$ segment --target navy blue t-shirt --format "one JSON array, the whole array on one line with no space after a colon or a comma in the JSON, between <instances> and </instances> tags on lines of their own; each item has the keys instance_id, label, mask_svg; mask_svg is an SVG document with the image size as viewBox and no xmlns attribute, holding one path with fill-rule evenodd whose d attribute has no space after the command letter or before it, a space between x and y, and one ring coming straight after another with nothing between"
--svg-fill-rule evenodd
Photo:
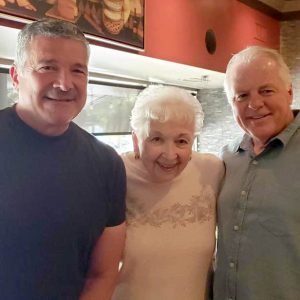
<instances>
[{"instance_id":1,"label":"navy blue t-shirt","mask_svg":"<svg viewBox=\"0 0 300 300\"><path fill-rule=\"evenodd\" d=\"M20 120L13 107L0 111L0 299L11 300L76 300L82 290L89 265L91 252L104 227L118 225L125 220L125 205L124 201L126 187L124 166L116 152L108 146L103 144L73 123L63 135L56 137L50 137L39 134Z\"/></svg>"}]
</instances>

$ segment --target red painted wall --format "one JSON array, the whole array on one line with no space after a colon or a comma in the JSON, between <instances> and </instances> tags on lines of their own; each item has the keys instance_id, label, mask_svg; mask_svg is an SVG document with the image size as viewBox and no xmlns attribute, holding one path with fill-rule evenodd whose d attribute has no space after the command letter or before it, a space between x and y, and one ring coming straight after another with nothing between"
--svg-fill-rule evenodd
<instances>
[{"instance_id":1,"label":"red painted wall","mask_svg":"<svg viewBox=\"0 0 300 300\"><path fill-rule=\"evenodd\" d=\"M280 37L280 22L255 10L236 0L145 0L145 51L138 54L151 57L194 66L217 71L224 72L228 61L233 53L235 53L247 46L252 45L263 45L279 49ZM205 44L205 34L208 29L212 29L216 33L217 43L216 52L212 55L207 52ZM20 24L0 19L0 25L16 27L20 28ZM101 43L100 46L112 47Z\"/></svg>"},{"instance_id":2,"label":"red painted wall","mask_svg":"<svg viewBox=\"0 0 300 300\"><path fill-rule=\"evenodd\" d=\"M146 4L145 11L145 52L139 54L193 66L224 72L228 61L232 53L236 53L243 48L250 45L263 45L279 49L280 24L279 21L273 19L243 4L236 0L145 0ZM217 40L217 47L216 52L212 55L207 52L205 44L205 34L208 29L212 29L215 32Z\"/></svg>"}]
</instances>

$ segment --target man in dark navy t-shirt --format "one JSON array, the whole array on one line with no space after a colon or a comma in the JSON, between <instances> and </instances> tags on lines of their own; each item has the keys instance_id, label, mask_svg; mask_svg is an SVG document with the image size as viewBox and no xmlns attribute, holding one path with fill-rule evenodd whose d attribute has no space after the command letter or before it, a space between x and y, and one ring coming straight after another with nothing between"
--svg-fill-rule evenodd
<instances>
[{"instance_id":1,"label":"man in dark navy t-shirt","mask_svg":"<svg viewBox=\"0 0 300 300\"><path fill-rule=\"evenodd\" d=\"M14 86L18 90L19 98L17 104L0 112L0 298L7 300L86 300L90 299L109 300L111 296L118 271L118 266L124 244L125 234L125 196L126 186L124 166L116 152L74 124L72 120L82 109L86 101L89 49L86 39L74 24L65 21L50 19L44 19L29 24L19 33L15 63L11 68L10 73Z\"/></svg>"}]
</instances>

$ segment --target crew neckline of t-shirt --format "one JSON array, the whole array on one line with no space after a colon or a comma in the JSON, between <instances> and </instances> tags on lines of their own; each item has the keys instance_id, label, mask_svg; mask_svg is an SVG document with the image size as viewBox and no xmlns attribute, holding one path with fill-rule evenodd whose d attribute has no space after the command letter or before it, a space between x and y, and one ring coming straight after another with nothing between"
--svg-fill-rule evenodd
<instances>
[{"instance_id":1,"label":"crew neckline of t-shirt","mask_svg":"<svg viewBox=\"0 0 300 300\"><path fill-rule=\"evenodd\" d=\"M60 135L54 136L46 135L39 132L30 126L20 118L16 111L16 104L14 104L11 108L11 118L12 120L15 124L17 126L22 130L24 130L31 134L31 135L35 136L40 139L51 141L59 140L71 135L72 129L74 124L72 122L70 123L68 128L65 132Z\"/></svg>"}]
</instances>

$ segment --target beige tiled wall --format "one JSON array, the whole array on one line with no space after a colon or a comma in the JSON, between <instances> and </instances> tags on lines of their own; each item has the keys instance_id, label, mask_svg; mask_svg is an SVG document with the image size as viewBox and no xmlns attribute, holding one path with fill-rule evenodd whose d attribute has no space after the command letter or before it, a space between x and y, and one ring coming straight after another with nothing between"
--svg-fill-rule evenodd
<instances>
[{"instance_id":1,"label":"beige tiled wall","mask_svg":"<svg viewBox=\"0 0 300 300\"><path fill-rule=\"evenodd\" d=\"M199 144L200 152L208 152L218 154L222 147L227 144L231 142L241 135L241 131L234 121L232 113L231 108L228 102L225 94L223 88L219 89L203 89L199 91L197 97L202 105L203 110L205 115L204 122L204 126L200 136Z\"/></svg>"},{"instance_id":2,"label":"beige tiled wall","mask_svg":"<svg viewBox=\"0 0 300 300\"><path fill-rule=\"evenodd\" d=\"M280 40L281 47L280 51L284 58L291 71L292 77L294 94L294 98L293 107L300 109L300 20L295 20L293 21L285 21L281 22L281 42Z\"/></svg>"}]
</instances>

